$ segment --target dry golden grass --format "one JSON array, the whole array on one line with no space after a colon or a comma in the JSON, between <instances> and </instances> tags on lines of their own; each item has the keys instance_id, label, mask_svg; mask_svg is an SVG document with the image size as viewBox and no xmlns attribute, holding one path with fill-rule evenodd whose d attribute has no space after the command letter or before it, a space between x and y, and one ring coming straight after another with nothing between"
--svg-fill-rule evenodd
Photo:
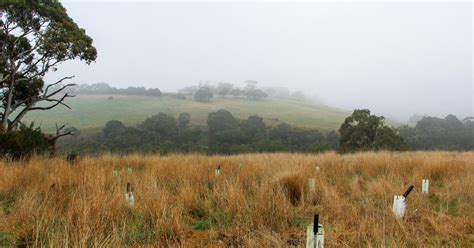
<instances>
[{"instance_id":1,"label":"dry golden grass","mask_svg":"<svg viewBox=\"0 0 474 248\"><path fill-rule=\"evenodd\" d=\"M305 246L305 225L309 224L314 213L318 213L325 228L325 242L327 247L472 247L474 243L474 153L433 152L390 153L389 152L346 155L328 153L317 155L283 154L263 154L231 156L173 155L164 157L135 155L121 157L109 155L98 157L82 157L74 166L59 158L34 158L29 161L8 164L0 162L0 237L0 241L21 243L29 246L118 247L126 246L219 247L234 246L257 247L281 247L293 245ZM396 220L391 212L392 196L402 194L411 183L416 187L407 200L407 212L403 220ZM135 208L128 207L124 194L127 181L133 185L135 193ZM422 195L420 183L424 177L430 180L430 195ZM316 178L316 192L309 192L307 183L310 177ZM222 167L221 177L214 176L214 170L219 163ZM119 171L119 177L111 176L114 169ZM135 168L133 173L127 173L127 166Z\"/></svg>"}]
</instances>

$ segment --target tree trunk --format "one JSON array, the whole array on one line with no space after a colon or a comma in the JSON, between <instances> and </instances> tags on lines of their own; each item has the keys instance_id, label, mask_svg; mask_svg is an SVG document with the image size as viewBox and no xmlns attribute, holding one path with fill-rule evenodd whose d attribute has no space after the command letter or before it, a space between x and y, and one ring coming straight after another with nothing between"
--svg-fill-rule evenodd
<instances>
[{"instance_id":1,"label":"tree trunk","mask_svg":"<svg viewBox=\"0 0 474 248\"><path fill-rule=\"evenodd\" d=\"M9 87L9 91L6 104L4 113L2 119L3 117L2 124L2 129L5 130L9 129L8 122L8 120L10 113L11 104L13 96L14 86L14 74L12 74L11 77L11 82Z\"/></svg>"}]
</instances>

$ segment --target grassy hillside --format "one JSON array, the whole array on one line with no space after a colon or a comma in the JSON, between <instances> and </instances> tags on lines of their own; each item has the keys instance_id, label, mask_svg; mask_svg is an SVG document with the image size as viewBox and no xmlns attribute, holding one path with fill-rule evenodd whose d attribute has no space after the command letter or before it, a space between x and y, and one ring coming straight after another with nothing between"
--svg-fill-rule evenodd
<instances>
[{"instance_id":1,"label":"grassy hillside","mask_svg":"<svg viewBox=\"0 0 474 248\"><path fill-rule=\"evenodd\" d=\"M314 213L319 213L325 232L325 247L473 247L474 240L474 153L419 152L415 153L364 153L340 156L334 153L315 155L283 154L268 154L233 156L222 156L176 155L165 157L140 155L88 157L80 158L74 166L59 158L37 158L12 164L0 163L0 246L13 246L19 244L37 247L275 247L305 246L305 226L310 223ZM416 186L407 199L405 219L395 219L391 209L393 196L402 194L411 183ZM131 183L135 196L135 207L127 205L124 194L127 182ZM421 194L421 181L425 178L430 179L430 194ZM310 191L307 185L310 177L316 180L315 191ZM219 163L222 167L221 175L216 177L213 170ZM134 169L132 173L127 172L128 165ZM113 169L118 170L118 176L113 176Z\"/></svg>"},{"instance_id":2,"label":"grassy hillside","mask_svg":"<svg viewBox=\"0 0 474 248\"><path fill-rule=\"evenodd\" d=\"M255 114L263 117L268 125L274 125L278 120L302 127L307 127L323 129L338 129L340 125L348 114L342 110L321 106L316 106L306 103L281 99L267 99L259 101L254 101L238 98L216 98L208 103L202 103L191 100L182 100L170 97L122 96L113 96L113 100L108 100L109 95L86 96L80 95L68 100L68 104L72 107L72 111L61 106L52 110L32 112L27 116L26 121L34 121L42 126L45 131L54 131L55 123L67 123L78 128L88 128L101 127L108 121L114 119L119 120L129 125L133 125L142 121L147 117L163 111L176 117L182 112L190 112L194 124L206 124L208 113L221 109L225 109L229 111L235 116L242 119Z\"/></svg>"}]
</instances>

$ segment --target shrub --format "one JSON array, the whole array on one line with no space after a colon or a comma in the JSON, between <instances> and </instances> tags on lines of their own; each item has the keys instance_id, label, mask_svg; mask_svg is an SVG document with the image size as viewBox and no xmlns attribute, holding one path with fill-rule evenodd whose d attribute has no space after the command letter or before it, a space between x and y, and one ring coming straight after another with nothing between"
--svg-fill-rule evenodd
<instances>
[{"instance_id":1,"label":"shrub","mask_svg":"<svg viewBox=\"0 0 474 248\"><path fill-rule=\"evenodd\" d=\"M3 156L8 156L15 160L18 159L28 157L35 153L40 154L44 153L50 149L49 143L41 131L40 127L34 128L33 124L28 127L22 124L18 130L8 131L0 133L0 154Z\"/></svg>"}]
</instances>

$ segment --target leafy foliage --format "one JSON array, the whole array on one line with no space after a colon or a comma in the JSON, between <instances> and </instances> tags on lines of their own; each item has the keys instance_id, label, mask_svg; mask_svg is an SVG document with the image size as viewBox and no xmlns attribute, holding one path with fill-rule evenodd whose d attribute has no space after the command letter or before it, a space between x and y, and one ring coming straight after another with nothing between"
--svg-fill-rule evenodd
<instances>
[{"instance_id":1,"label":"leafy foliage","mask_svg":"<svg viewBox=\"0 0 474 248\"><path fill-rule=\"evenodd\" d=\"M86 35L85 30L78 27L76 23L68 16L66 10L57 0L27 0L23 1L5 0L0 3L0 12L2 13L0 29L0 72L3 76L0 82L0 87L3 91L0 97L0 109L4 109L0 115L1 129L8 130L16 129L25 115L29 112L35 110L45 110L53 108L60 104L69 107L62 101L71 95L65 94L59 98L55 98L62 90L74 84L60 85L61 82L72 77L65 77L55 83L48 85L45 89L43 78L48 71L56 69L56 65L67 60L78 59L82 60L89 64L96 60L97 52L92 45L92 38ZM46 101L54 104L47 107L35 107L36 103ZM53 86L58 87L53 90Z\"/></svg>"},{"instance_id":2,"label":"leafy foliage","mask_svg":"<svg viewBox=\"0 0 474 248\"><path fill-rule=\"evenodd\" d=\"M19 129L6 132L0 132L0 155L6 156L15 159L26 158L30 156L35 153L42 154L50 149L50 145L48 141L42 133L39 127L35 128L33 123L29 126L21 125Z\"/></svg>"},{"instance_id":3,"label":"leafy foliage","mask_svg":"<svg viewBox=\"0 0 474 248\"><path fill-rule=\"evenodd\" d=\"M267 127L260 116L251 116L245 120L239 120L226 110L219 110L208 115L208 127L190 126L191 118L190 113L181 113L177 120L172 116L162 113L148 118L136 127L127 127L121 122L116 120L108 121L99 136L94 135L86 138L69 139L69 144L63 145L74 152L85 153L94 153L105 151L118 153L141 152L148 152L164 154L171 152L192 152L229 154L259 152L276 152L280 151L301 152L318 152L331 149L337 149L338 135L334 132L324 134L314 129L303 129L292 127L288 124L282 123L276 127Z\"/></svg>"},{"instance_id":4,"label":"leafy foliage","mask_svg":"<svg viewBox=\"0 0 474 248\"><path fill-rule=\"evenodd\" d=\"M450 150L474 150L474 122L469 118L467 118L463 121L459 120L455 115L449 115L444 118L430 117L427 116L423 117L417 122L415 127L406 126L400 127L400 133L403 138L411 149L422 150L433 150L437 149Z\"/></svg>"},{"instance_id":5,"label":"leafy foliage","mask_svg":"<svg viewBox=\"0 0 474 248\"><path fill-rule=\"evenodd\" d=\"M209 87L205 86L200 88L195 92L194 97L194 99L197 101L206 102L210 100L213 96L213 93Z\"/></svg>"},{"instance_id":6,"label":"leafy foliage","mask_svg":"<svg viewBox=\"0 0 474 248\"><path fill-rule=\"evenodd\" d=\"M356 109L351 116L346 118L340 129L340 147L342 152L347 152L371 150L405 150L405 145L402 138L397 134L395 130L389 127L384 125L384 117L380 117L370 114L370 110L366 109L361 109L363 110Z\"/></svg>"},{"instance_id":7,"label":"leafy foliage","mask_svg":"<svg viewBox=\"0 0 474 248\"><path fill-rule=\"evenodd\" d=\"M233 84L229 83L219 83L216 88L217 94L221 96L225 96L229 94L232 90L234 86Z\"/></svg>"}]
</instances>

